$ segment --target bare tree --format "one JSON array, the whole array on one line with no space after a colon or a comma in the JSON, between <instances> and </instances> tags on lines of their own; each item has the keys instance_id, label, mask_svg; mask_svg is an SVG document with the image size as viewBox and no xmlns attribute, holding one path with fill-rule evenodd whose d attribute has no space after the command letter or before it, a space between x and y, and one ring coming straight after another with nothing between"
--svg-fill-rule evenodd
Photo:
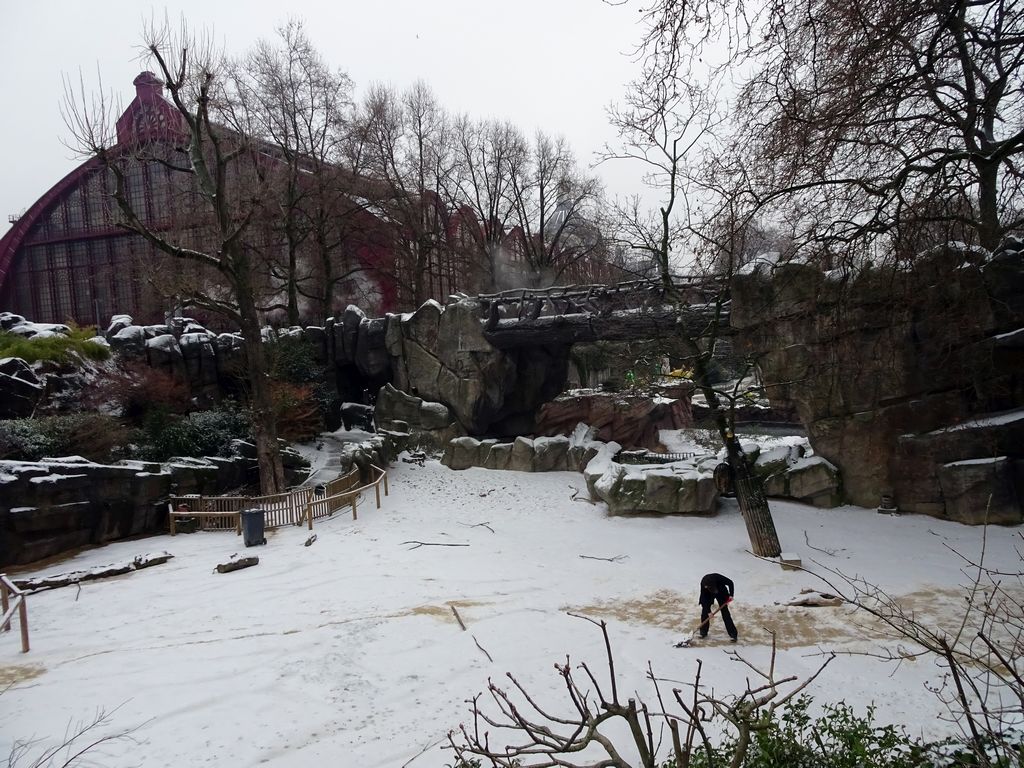
<instances>
[{"instance_id":1,"label":"bare tree","mask_svg":"<svg viewBox=\"0 0 1024 768\"><path fill-rule=\"evenodd\" d=\"M765 665L751 663L735 652L730 655L752 671L746 690L736 695L715 695L702 679L700 661L691 686L671 689L671 701L662 690L663 682L648 664L648 679L654 692L651 706L636 694L624 699L605 622L582 617L600 627L606 651L606 676L601 681L585 662L574 668L567 656L565 663L554 666L564 685L570 715L556 715L509 673L510 691L488 681L489 703L479 695L471 699L472 724L449 733L449 742L460 763L468 766L470 758L481 758L495 768L531 768L601 766L608 768L657 768L670 756L678 768L687 768L694 749L711 750L708 723L717 716L734 731L738 743L729 768L742 766L753 733L771 726L775 713L807 687L834 658L829 655L813 674L800 682L795 676L781 676L776 668L775 642Z\"/></svg>"},{"instance_id":2,"label":"bare tree","mask_svg":"<svg viewBox=\"0 0 1024 768\"><path fill-rule=\"evenodd\" d=\"M963 612L951 624L930 618L926 611L910 609L901 599L862 577L851 576L818 563L816 569L807 571L821 579L837 596L879 621L887 636L902 643L894 649L883 648L874 654L895 664L922 658L934 659L945 672L942 681L931 689L947 710L946 720L959 730L972 755L971 765L993 768L1019 764L1021 744L1019 725L1024 717L1024 549L1024 537L1018 534L1018 567L1004 571L986 563L986 548L989 531L986 527L978 556L970 556L948 547L963 575Z\"/></svg>"},{"instance_id":3,"label":"bare tree","mask_svg":"<svg viewBox=\"0 0 1024 768\"><path fill-rule=\"evenodd\" d=\"M283 237L285 245L283 264L273 265L275 278L281 283L284 301L266 309L284 309L291 326L300 323L300 297L314 298L321 317L329 310L331 290L339 280L333 256L345 238L339 236L339 220L361 208L350 200L352 181L339 165L351 115L351 81L344 73L331 71L311 43L301 22L291 21L278 29L278 42L261 41L232 69L233 89L252 117L256 136L281 159L270 168L273 195L268 202L268 219ZM343 268L344 277L351 273Z\"/></svg>"},{"instance_id":4,"label":"bare tree","mask_svg":"<svg viewBox=\"0 0 1024 768\"><path fill-rule=\"evenodd\" d=\"M359 119L365 142L367 171L386 187L386 197L379 206L395 232L396 264L389 277L398 283L403 304L415 306L445 290L455 277L448 240L453 180L456 164L450 120L426 83L418 82L401 95L381 85L371 87L365 97Z\"/></svg>"},{"instance_id":5,"label":"bare tree","mask_svg":"<svg viewBox=\"0 0 1024 768\"><path fill-rule=\"evenodd\" d=\"M528 155L527 142L521 132L509 122L475 121L464 115L456 121L454 130L459 154L458 193L460 202L469 209L477 220L469 227L473 234L473 254L471 261L481 266L487 277L486 289L494 290L506 287L501 280L508 255L504 253L507 232L514 217L513 181L526 163Z\"/></svg>"},{"instance_id":6,"label":"bare tree","mask_svg":"<svg viewBox=\"0 0 1024 768\"><path fill-rule=\"evenodd\" d=\"M808 224L807 237L822 243L900 237L900 228L930 226L942 240L965 239L993 250L1004 235L1024 225L1019 203L1023 184L1018 160L1024 149L1024 9L1014 0L958 0L954 2L907 2L808 0L794 3L775 0L754 8L739 0L658 0L644 9L645 77L671 85L687 78L694 63L718 44L728 44L724 65L742 73L734 111L735 151L749 157L747 186L762 207L799 213ZM918 243L918 251L934 243Z\"/></svg>"},{"instance_id":7,"label":"bare tree","mask_svg":"<svg viewBox=\"0 0 1024 768\"><path fill-rule=\"evenodd\" d=\"M563 137L554 138L539 130L535 136L528 163L523 163L512 179L511 195L518 226L518 248L532 275L532 287L545 287L557 283L563 274L575 264L589 257L598 256L604 245L603 235L598 226L598 205L602 192L599 180L581 171L571 150Z\"/></svg>"},{"instance_id":8,"label":"bare tree","mask_svg":"<svg viewBox=\"0 0 1024 768\"><path fill-rule=\"evenodd\" d=\"M226 74L228 66L209 43L182 30L174 34L166 21L163 25L151 24L142 36L145 53L158 69L174 109L167 113L161 105L143 117L145 130L135 129L136 143L120 146L115 139L109 105L102 96L90 99L83 88L77 93L67 89L65 117L80 151L95 158L113 177L112 196L120 215L118 225L138 234L159 252L180 264L193 266L199 277L187 298L192 304L220 315L238 326L244 339L247 380L262 492L281 492L285 486L262 342L259 303L265 280L258 269L265 260L264 245L254 226L262 206L269 160L262 144L252 140L250 115L239 108ZM140 207L137 194L141 179L132 175L132 165L157 163L185 176L195 203L191 216L199 222L186 231L153 227ZM165 123L172 114L174 125Z\"/></svg>"},{"instance_id":9,"label":"bare tree","mask_svg":"<svg viewBox=\"0 0 1024 768\"><path fill-rule=\"evenodd\" d=\"M619 240L653 265L665 295L672 301L680 318L678 337L692 371L692 381L703 396L727 452L730 471L753 550L762 556L779 556L781 547L766 498L735 433L734 406L737 400L716 387L716 351L729 309L729 283L738 266L736 255L742 250L736 240L752 219L749 197L727 188L717 188L706 181L707 157L717 158L716 130L721 124L714 81L699 83L653 77L646 73L634 82L623 107L611 111L611 121L620 130L621 146L606 149L603 160L630 160L643 164L645 183L663 196L657 214L644 213L637 198L619 207ZM707 322L695 330L687 330L682 318L693 304L704 306ZM702 252L712 254L702 262L696 257ZM685 268L689 279L679 280Z\"/></svg>"}]
</instances>

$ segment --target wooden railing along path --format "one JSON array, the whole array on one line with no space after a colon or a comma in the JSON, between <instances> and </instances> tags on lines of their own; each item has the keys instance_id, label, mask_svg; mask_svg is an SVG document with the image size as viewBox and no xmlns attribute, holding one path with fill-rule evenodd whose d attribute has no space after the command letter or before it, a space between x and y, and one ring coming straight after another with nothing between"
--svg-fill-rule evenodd
<instances>
[{"instance_id":1,"label":"wooden railing along path","mask_svg":"<svg viewBox=\"0 0 1024 768\"><path fill-rule=\"evenodd\" d=\"M5 574L0 574L0 606L2 606L3 615L0 619L0 631L9 631L11 627L11 621L16 611L19 616L22 652L26 653L30 650L29 643L29 632L27 612L26 594L11 582Z\"/></svg>"},{"instance_id":2,"label":"wooden railing along path","mask_svg":"<svg viewBox=\"0 0 1024 768\"><path fill-rule=\"evenodd\" d=\"M377 509L381 507L380 487L383 483L385 497L388 492L386 471L371 464L375 480L360 486L360 473L357 467L347 474L319 486L296 488L286 493L263 496L222 496L180 495L169 497L170 534L175 535L182 520L189 519L196 521L198 530L232 530L241 534L240 516L241 510L258 509L264 510L264 529L273 529L288 525L300 525L305 521L312 530L313 520L327 518L346 506L351 506L353 519L357 519L357 506L363 491L373 487L375 491Z\"/></svg>"}]
</instances>

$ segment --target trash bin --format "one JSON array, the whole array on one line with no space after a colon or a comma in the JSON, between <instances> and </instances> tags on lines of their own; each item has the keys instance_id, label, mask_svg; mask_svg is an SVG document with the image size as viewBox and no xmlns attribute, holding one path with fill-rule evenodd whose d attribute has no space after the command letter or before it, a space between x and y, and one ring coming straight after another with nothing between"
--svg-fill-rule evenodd
<instances>
[{"instance_id":1,"label":"trash bin","mask_svg":"<svg viewBox=\"0 0 1024 768\"><path fill-rule=\"evenodd\" d=\"M241 524L244 546L248 547L253 546L266 544L266 539L264 535L264 510L260 509L249 509L240 511Z\"/></svg>"}]
</instances>

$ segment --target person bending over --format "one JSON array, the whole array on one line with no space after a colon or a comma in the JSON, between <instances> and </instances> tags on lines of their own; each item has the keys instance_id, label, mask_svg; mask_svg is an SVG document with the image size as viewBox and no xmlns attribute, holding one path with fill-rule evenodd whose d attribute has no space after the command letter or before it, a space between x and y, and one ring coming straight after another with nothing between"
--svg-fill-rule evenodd
<instances>
[{"instance_id":1,"label":"person bending over","mask_svg":"<svg viewBox=\"0 0 1024 768\"><path fill-rule=\"evenodd\" d=\"M738 633L727 606L734 596L734 584L729 578L717 573L709 573L704 576L700 583L700 592L699 603L701 607L701 622L699 632L701 638L706 638L709 630L710 616L713 603L717 600L725 627L733 642L737 641Z\"/></svg>"}]
</instances>

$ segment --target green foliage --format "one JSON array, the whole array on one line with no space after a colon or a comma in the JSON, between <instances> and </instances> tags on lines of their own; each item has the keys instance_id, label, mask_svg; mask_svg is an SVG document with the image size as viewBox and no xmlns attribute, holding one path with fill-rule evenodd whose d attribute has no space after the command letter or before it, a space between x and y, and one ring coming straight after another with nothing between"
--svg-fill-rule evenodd
<instances>
[{"instance_id":1,"label":"green foliage","mask_svg":"<svg viewBox=\"0 0 1024 768\"><path fill-rule=\"evenodd\" d=\"M576 368L580 382L585 386L593 386L594 382L592 380L596 374L609 368L612 362L612 355L609 345L601 342L573 345L570 350L570 360Z\"/></svg>"},{"instance_id":2,"label":"green foliage","mask_svg":"<svg viewBox=\"0 0 1024 768\"><path fill-rule=\"evenodd\" d=\"M184 417L176 416L164 410L153 410L144 418L142 445L137 448L138 457L152 461L162 461L175 456L228 456L230 452L230 442L234 439L251 439L251 422L245 411L231 405L212 410L196 412Z\"/></svg>"},{"instance_id":3,"label":"green foliage","mask_svg":"<svg viewBox=\"0 0 1024 768\"><path fill-rule=\"evenodd\" d=\"M294 385L308 385L306 399L310 399L324 413L334 412L339 404L336 389L328 379L326 366L317 361L313 344L303 338L291 337L280 337L276 343L267 346L269 376L276 381ZM280 387L281 392L294 390L296 388ZM275 403L278 408L283 408L282 403Z\"/></svg>"},{"instance_id":4,"label":"green foliage","mask_svg":"<svg viewBox=\"0 0 1024 768\"><path fill-rule=\"evenodd\" d=\"M286 336L278 338L275 343L266 345L270 378L297 384L314 382L323 379L324 367L316 361L314 346L304 338Z\"/></svg>"},{"instance_id":5,"label":"green foliage","mask_svg":"<svg viewBox=\"0 0 1024 768\"><path fill-rule=\"evenodd\" d=\"M93 327L82 328L72 325L68 336L53 336L28 338L0 330L0 357L18 357L29 363L44 361L65 365L71 363L74 357L97 361L109 359L111 353L109 348L91 341L95 334Z\"/></svg>"},{"instance_id":6,"label":"green foliage","mask_svg":"<svg viewBox=\"0 0 1024 768\"><path fill-rule=\"evenodd\" d=\"M778 719L753 732L747 753L741 764L745 768L929 768L935 764L931 748L892 725L881 726L874 721L874 707L869 707L865 715L858 715L845 703L826 705L821 716L814 718L809 715L810 697L802 696L792 702ZM696 748L691 757L690 768L730 765L738 745L734 736L712 749L712 763L703 748ZM663 768L676 768L673 760L664 763Z\"/></svg>"},{"instance_id":7,"label":"green foliage","mask_svg":"<svg viewBox=\"0 0 1024 768\"><path fill-rule=\"evenodd\" d=\"M125 446L130 443L133 433L112 416L95 413L78 414L25 419L0 420L0 459L35 461L48 457L77 455L93 461L104 463L124 458Z\"/></svg>"}]
</instances>

